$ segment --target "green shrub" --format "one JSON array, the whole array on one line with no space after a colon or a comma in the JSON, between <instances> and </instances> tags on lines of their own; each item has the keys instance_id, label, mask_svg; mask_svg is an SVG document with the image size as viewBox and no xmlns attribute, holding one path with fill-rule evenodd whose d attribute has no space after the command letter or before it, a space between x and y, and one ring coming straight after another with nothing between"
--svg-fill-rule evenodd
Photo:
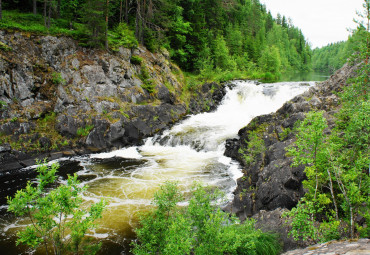
<instances>
[{"instance_id":1,"label":"green shrub","mask_svg":"<svg viewBox=\"0 0 370 255\"><path fill-rule=\"evenodd\" d=\"M47 255L53 247L54 254L95 254L100 248L101 244L95 244L92 238L86 237L87 231L96 228L95 221L101 217L106 203L102 200L98 203L94 203L89 209L82 208L82 201L81 194L87 187L80 187L76 174L68 177L67 183L50 190L45 189L56 182L56 174L59 164L53 164L49 167L46 162L42 163L38 162L39 164L36 170L38 173L36 185L28 181L26 188L18 191L13 198L7 197L9 206L8 211L12 212L17 216L25 216L29 218L31 223L23 229L18 232L18 236L17 245L21 243L35 249L39 247L44 247Z\"/></svg>"},{"instance_id":2,"label":"green shrub","mask_svg":"<svg viewBox=\"0 0 370 255\"><path fill-rule=\"evenodd\" d=\"M187 207L178 207L177 203L185 201L178 188L176 183L167 182L159 191L155 193L153 202L154 208L147 212L140 215L140 225L136 230L138 241L133 244L133 254L213 254L217 255L226 254L264 254L269 255L278 254L280 250L280 246L276 236L268 233L264 233L260 230L255 229L253 220L247 220L242 225L237 218L226 213L214 205L213 200L221 198L221 194L218 190L214 190L202 186L198 184L194 185L191 192L189 204Z\"/></svg>"},{"instance_id":3,"label":"green shrub","mask_svg":"<svg viewBox=\"0 0 370 255\"><path fill-rule=\"evenodd\" d=\"M246 165L249 165L256 161L258 155L260 155L266 150L264 141L261 136L257 131L252 131L248 133L249 140L247 143L247 148L239 148L239 154L241 154L244 161Z\"/></svg>"},{"instance_id":4,"label":"green shrub","mask_svg":"<svg viewBox=\"0 0 370 255\"><path fill-rule=\"evenodd\" d=\"M48 30L44 25L44 19L42 15L34 15L31 13L23 13L16 11L9 11L5 10L3 13L3 18L0 24L0 29L14 29L23 31L28 32L42 34L63 35L70 36L76 39L80 38L82 34L86 34L85 25L77 23L74 23L74 30L69 29L69 21L62 19L51 19L51 25Z\"/></svg>"},{"instance_id":5,"label":"green shrub","mask_svg":"<svg viewBox=\"0 0 370 255\"><path fill-rule=\"evenodd\" d=\"M60 84L65 85L66 83L66 81L62 78L61 73L53 72L51 76L52 76L51 80L53 84L58 85Z\"/></svg>"},{"instance_id":6,"label":"green shrub","mask_svg":"<svg viewBox=\"0 0 370 255\"><path fill-rule=\"evenodd\" d=\"M126 23L122 22L112 31L109 32L109 38L108 36L109 46L114 50L118 50L119 47L132 48L137 47L138 43L136 39L133 31L129 29L128 25Z\"/></svg>"},{"instance_id":7,"label":"green shrub","mask_svg":"<svg viewBox=\"0 0 370 255\"><path fill-rule=\"evenodd\" d=\"M280 135L280 138L282 141L286 139L292 131L289 127L287 129L286 127Z\"/></svg>"},{"instance_id":8,"label":"green shrub","mask_svg":"<svg viewBox=\"0 0 370 255\"><path fill-rule=\"evenodd\" d=\"M155 92L156 83L152 80L146 67L143 65L141 68L141 72L139 76L143 83L141 86L144 89L149 93L151 94Z\"/></svg>"},{"instance_id":9,"label":"green shrub","mask_svg":"<svg viewBox=\"0 0 370 255\"><path fill-rule=\"evenodd\" d=\"M186 85L186 89L190 91L195 91L197 89L198 85L198 83L196 79L189 78L191 79L187 79Z\"/></svg>"},{"instance_id":10,"label":"green shrub","mask_svg":"<svg viewBox=\"0 0 370 255\"><path fill-rule=\"evenodd\" d=\"M155 84L153 80L147 80L140 86L144 89L149 93L151 94L155 92Z\"/></svg>"},{"instance_id":11,"label":"green shrub","mask_svg":"<svg viewBox=\"0 0 370 255\"><path fill-rule=\"evenodd\" d=\"M131 56L131 63L135 65L141 65L141 64L143 60L141 57L137 56L133 55L135 56Z\"/></svg>"}]
</instances>

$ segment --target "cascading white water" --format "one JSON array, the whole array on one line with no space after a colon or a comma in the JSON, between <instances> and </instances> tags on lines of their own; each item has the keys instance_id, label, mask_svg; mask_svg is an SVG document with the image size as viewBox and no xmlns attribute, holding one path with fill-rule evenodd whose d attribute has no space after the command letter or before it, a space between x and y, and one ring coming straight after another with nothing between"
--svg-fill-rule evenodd
<instances>
[{"instance_id":1,"label":"cascading white water","mask_svg":"<svg viewBox=\"0 0 370 255\"><path fill-rule=\"evenodd\" d=\"M304 92L309 86L295 82L256 85L254 82L236 81L232 87L227 89L227 93L224 99L216 111L191 116L160 135L147 139L143 146L126 148L108 153L96 154L75 159L84 169L78 172L84 186L89 185L88 191L84 196L85 200L94 202L102 198L109 199L110 203L101 222L101 228L94 234L98 237L108 237L116 242L120 242L131 230L135 220L136 213L149 205L155 191L167 180L178 181L182 190L187 191L194 181L200 181L208 185L216 186L225 192L228 198L232 199L232 192L235 188L237 179L242 175L237 163L224 156L225 144L226 139L236 137L239 130L250 122L254 117L275 111L294 96ZM6 231L11 231L16 224L7 222ZM308 84L313 87L314 82Z\"/></svg>"}]
</instances>

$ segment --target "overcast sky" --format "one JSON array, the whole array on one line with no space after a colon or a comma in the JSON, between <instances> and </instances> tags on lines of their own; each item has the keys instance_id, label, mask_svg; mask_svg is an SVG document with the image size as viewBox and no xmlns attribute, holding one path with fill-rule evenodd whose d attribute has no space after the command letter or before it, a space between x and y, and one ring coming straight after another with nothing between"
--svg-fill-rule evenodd
<instances>
[{"instance_id":1,"label":"overcast sky","mask_svg":"<svg viewBox=\"0 0 370 255\"><path fill-rule=\"evenodd\" d=\"M311 44L313 48L325 46L330 43L347 40L349 33L346 28L355 28L356 24L353 22L353 18L357 18L356 11L363 11L362 5L365 0L260 0L261 3L265 4L267 8L276 19L277 12L278 13L292 19L294 26L299 27L302 31L305 37Z\"/></svg>"}]
</instances>

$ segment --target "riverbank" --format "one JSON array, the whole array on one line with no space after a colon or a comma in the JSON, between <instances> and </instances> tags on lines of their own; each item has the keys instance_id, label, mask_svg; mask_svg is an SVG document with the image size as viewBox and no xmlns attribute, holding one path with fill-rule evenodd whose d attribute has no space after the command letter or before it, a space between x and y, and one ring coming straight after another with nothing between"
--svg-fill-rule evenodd
<instances>
[{"instance_id":1,"label":"riverbank","mask_svg":"<svg viewBox=\"0 0 370 255\"><path fill-rule=\"evenodd\" d=\"M355 76L360 64L352 66L347 64L328 79L284 104L277 112L257 117L248 125L239 131L239 138L227 141L225 155L236 159L243 166L243 176L238 181L238 185L234 193L235 195L230 210L242 219L253 216L257 219L259 225L262 229L276 232L280 234L284 243L284 250L288 250L309 245L309 243L295 241L287 235L289 229L284 222L282 215L284 210L278 208L292 209L306 192L302 184L306 177L303 165L292 167L292 158L286 155L286 148L294 143L295 137L293 130L296 122L304 119L306 113L312 110L324 111L324 116L329 125L328 133L335 125L335 115L341 107L339 93L347 83L348 78ZM259 149L251 151L251 148Z\"/></svg>"},{"instance_id":2,"label":"riverbank","mask_svg":"<svg viewBox=\"0 0 370 255\"><path fill-rule=\"evenodd\" d=\"M36 35L24 32L14 32L0 31L0 41L8 47L0 50L0 71L2 78L0 85L0 164L2 171L9 171L35 164L36 159L53 159L90 153L108 151L142 143L143 139L160 132L186 116L187 114L213 110L222 99L225 92L225 86L218 83L193 84L193 87L189 87L180 69L170 61L168 52L151 53L147 49L140 47L130 49L121 47L117 52L109 53L105 51L80 47L72 38Z\"/></svg>"}]
</instances>

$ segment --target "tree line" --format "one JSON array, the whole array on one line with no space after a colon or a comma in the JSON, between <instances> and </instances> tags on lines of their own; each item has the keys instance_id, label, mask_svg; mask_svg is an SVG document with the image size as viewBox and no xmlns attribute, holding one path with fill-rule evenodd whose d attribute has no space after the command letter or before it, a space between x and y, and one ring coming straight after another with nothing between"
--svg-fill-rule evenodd
<instances>
[{"instance_id":1,"label":"tree line","mask_svg":"<svg viewBox=\"0 0 370 255\"><path fill-rule=\"evenodd\" d=\"M44 15L44 27L50 27L53 19L67 19L71 30L78 23L84 24L87 30L90 43L108 48L110 31L122 25L128 27L134 34L138 43L145 45L150 51L155 51L163 47L169 50L172 58L183 70L191 72L205 70L244 70L258 69L273 77L286 70L309 70L311 66L311 59L312 51L301 30L293 25L292 21L284 16L278 15L275 19L258 0L34 0L22 1L22 6L19 0L8 0L3 9Z\"/></svg>"},{"instance_id":2,"label":"tree line","mask_svg":"<svg viewBox=\"0 0 370 255\"><path fill-rule=\"evenodd\" d=\"M365 26L359 26L348 39L347 41L333 43L321 48L317 48L313 50L312 59L312 66L315 71L323 72L332 73L342 67L354 53L358 53L360 51L363 44L366 44L366 38L367 38Z\"/></svg>"}]
</instances>

